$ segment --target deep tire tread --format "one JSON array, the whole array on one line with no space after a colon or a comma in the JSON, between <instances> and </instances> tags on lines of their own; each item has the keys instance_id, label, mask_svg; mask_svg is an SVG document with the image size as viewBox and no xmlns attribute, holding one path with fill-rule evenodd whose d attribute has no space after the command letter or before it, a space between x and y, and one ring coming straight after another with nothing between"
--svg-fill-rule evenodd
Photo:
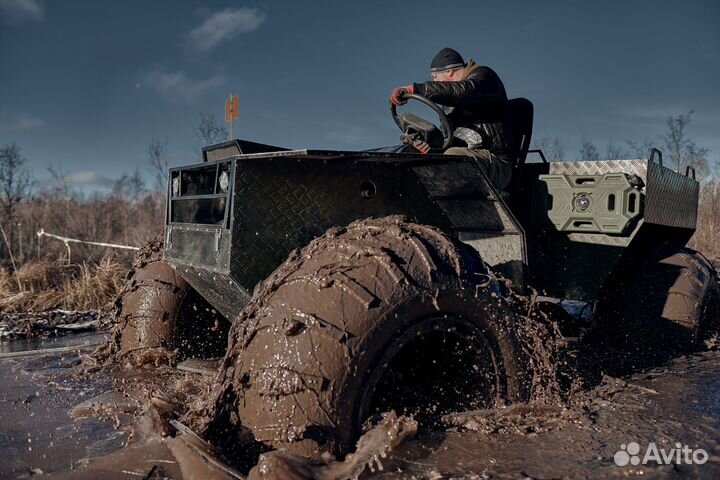
<instances>
[{"instance_id":1,"label":"deep tire tread","mask_svg":"<svg viewBox=\"0 0 720 480\"><path fill-rule=\"evenodd\" d=\"M233 325L230 336L228 353L220 370L220 383L211 396L210 402L217 406L225 404L228 393L233 391L234 398L244 397L237 406L238 418L247 422L258 440L279 448L287 448L296 453L314 456L324 447L336 452L342 447L332 439L323 440L310 434L316 424L334 429L344 413L337 411L338 384L365 371L343 370L337 359L350 366L352 358L364 358L363 344L380 324L389 336L394 330L392 325L403 323L392 314L408 301L422 301L428 304L439 295L446 295L445 302L449 302L453 292L464 292L466 298L476 293L477 272L468 270L466 266L485 268L479 259L463 259L473 255L461 244L432 227L410 224L399 216L353 222L349 227L332 229L300 251L293 252L288 260L257 288L253 299ZM514 332L504 324L496 327L495 340L511 350ZM494 299L479 310L491 308L494 312L503 301ZM297 355L311 355L312 361L298 360L288 352L305 352ZM504 317L496 321L501 323L508 320ZM524 356L518 346L517 355Z\"/></svg>"}]
</instances>

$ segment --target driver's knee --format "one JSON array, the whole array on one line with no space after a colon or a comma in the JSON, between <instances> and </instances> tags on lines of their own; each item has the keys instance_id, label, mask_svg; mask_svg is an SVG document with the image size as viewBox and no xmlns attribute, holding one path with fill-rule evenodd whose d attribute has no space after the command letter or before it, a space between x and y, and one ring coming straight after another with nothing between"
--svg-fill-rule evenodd
<instances>
[{"instance_id":1,"label":"driver's knee","mask_svg":"<svg viewBox=\"0 0 720 480\"><path fill-rule=\"evenodd\" d=\"M471 153L468 148L458 147L451 147L444 151L445 156L446 155L452 155L471 156Z\"/></svg>"}]
</instances>

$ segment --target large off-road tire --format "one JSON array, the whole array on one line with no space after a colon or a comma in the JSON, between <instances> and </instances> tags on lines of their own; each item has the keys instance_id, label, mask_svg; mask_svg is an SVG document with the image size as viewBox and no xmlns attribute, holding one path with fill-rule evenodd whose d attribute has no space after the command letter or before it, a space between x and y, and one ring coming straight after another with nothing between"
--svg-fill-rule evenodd
<instances>
[{"instance_id":1,"label":"large off-road tire","mask_svg":"<svg viewBox=\"0 0 720 480\"><path fill-rule=\"evenodd\" d=\"M116 335L120 354L129 354L142 350L160 347L172 350L175 345L176 322L181 305L190 287L184 279L168 264L162 260L163 237L157 237L142 248L136 256L123 289L115 303Z\"/></svg>"},{"instance_id":2,"label":"large off-road tire","mask_svg":"<svg viewBox=\"0 0 720 480\"><path fill-rule=\"evenodd\" d=\"M122 356L137 356L151 350L163 349L176 359L192 356L218 356L224 353L229 326L168 263L162 260L163 241L159 236L141 249L137 254L125 285L115 303L116 325L114 339L116 352Z\"/></svg>"},{"instance_id":3,"label":"large off-road tire","mask_svg":"<svg viewBox=\"0 0 720 480\"><path fill-rule=\"evenodd\" d=\"M228 352L220 371L220 385L214 390L209 408L216 413L205 432L211 437L226 437L241 425L251 431L256 440L272 448L283 448L300 455L317 458L324 450L337 454L347 452L358 438L362 422L375 413L391 409L427 417L457 408L484 408L527 399L530 390L528 359L516 335L514 313L476 253L431 227L409 223L397 216L355 222L345 228L333 229L295 253L260 286L253 299L232 327Z\"/></svg>"},{"instance_id":4,"label":"large off-road tire","mask_svg":"<svg viewBox=\"0 0 720 480\"><path fill-rule=\"evenodd\" d=\"M666 250L658 259L643 265L617 282L603 300L597 305L595 332L608 343L640 350L663 349L667 351L685 351L703 348L705 340L720 333L720 291L716 273L711 263L696 251L686 248Z\"/></svg>"}]
</instances>

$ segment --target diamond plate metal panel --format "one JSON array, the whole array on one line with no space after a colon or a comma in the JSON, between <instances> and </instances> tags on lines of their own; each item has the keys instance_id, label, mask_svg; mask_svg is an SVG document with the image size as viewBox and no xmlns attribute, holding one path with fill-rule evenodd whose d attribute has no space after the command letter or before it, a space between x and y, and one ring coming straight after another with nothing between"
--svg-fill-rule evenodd
<instances>
[{"instance_id":1,"label":"diamond plate metal panel","mask_svg":"<svg viewBox=\"0 0 720 480\"><path fill-rule=\"evenodd\" d=\"M569 233L567 236L571 241L591 244L612 246L617 247L627 247L630 243L634 235L626 236L612 236L600 233ZM638 232L636 228L634 232Z\"/></svg>"},{"instance_id":2,"label":"diamond plate metal panel","mask_svg":"<svg viewBox=\"0 0 720 480\"><path fill-rule=\"evenodd\" d=\"M624 173L637 175L645 182L644 217L646 223L684 229L696 229L697 210L699 194L699 183L693 179L678 173L657 163L651 163L646 159L630 160L587 161L575 162L559 162L551 163L549 169L551 174L585 175L599 175L607 173Z\"/></svg>"},{"instance_id":3,"label":"diamond plate metal panel","mask_svg":"<svg viewBox=\"0 0 720 480\"><path fill-rule=\"evenodd\" d=\"M637 175L645 181L647 172L647 167L648 161L641 159L633 159L631 160L615 160L593 161L563 162L556 162L550 163L549 174L588 175L602 175L608 173L625 173L630 175L634 174Z\"/></svg>"},{"instance_id":4,"label":"diamond plate metal panel","mask_svg":"<svg viewBox=\"0 0 720 480\"><path fill-rule=\"evenodd\" d=\"M696 180L654 163L649 166L647 178L645 217L646 223L693 230L696 228L699 193L699 184Z\"/></svg>"},{"instance_id":5,"label":"diamond plate metal panel","mask_svg":"<svg viewBox=\"0 0 720 480\"><path fill-rule=\"evenodd\" d=\"M241 155L234 159L234 175L229 234L217 238L210 232L192 232L193 226L174 227L169 258L188 275L188 282L224 314L231 316L247 301L255 286L283 262L292 250L303 247L331 227L344 226L358 219L400 214L415 222L435 226L452 235L462 234L471 239L481 238L474 233L491 232L499 238L512 234L512 249L499 249L496 256L484 247L483 255L509 266L508 275L522 285L526 258L523 231L472 159L459 157L410 155L361 152L286 151L282 152ZM215 280L221 283L216 289ZM224 248L229 243L229 252Z\"/></svg>"},{"instance_id":6,"label":"diamond plate metal panel","mask_svg":"<svg viewBox=\"0 0 720 480\"><path fill-rule=\"evenodd\" d=\"M602 285L623 259L626 251L633 255L641 255L662 242L671 241L679 244L687 241L696 224L699 187L696 181L647 160L616 160L612 161L557 162L549 165L549 174L582 175L603 175L609 173L635 174L644 181L642 205L643 217L624 235L612 235L597 233L575 233L559 232L537 223L530 231L528 243L529 251L530 281L538 288L553 296L593 300Z\"/></svg>"},{"instance_id":7,"label":"diamond plate metal panel","mask_svg":"<svg viewBox=\"0 0 720 480\"><path fill-rule=\"evenodd\" d=\"M415 175L404 164L365 158L343 157L325 160L285 154L274 157L240 157L236 162L236 186L233 210L233 246L230 269L234 278L250 292L255 284L268 276L288 255L293 249L301 248L330 228L336 226L344 226L358 219L396 214L402 214L416 222L430 224L451 232L452 225L446 216L431 199Z\"/></svg>"}]
</instances>

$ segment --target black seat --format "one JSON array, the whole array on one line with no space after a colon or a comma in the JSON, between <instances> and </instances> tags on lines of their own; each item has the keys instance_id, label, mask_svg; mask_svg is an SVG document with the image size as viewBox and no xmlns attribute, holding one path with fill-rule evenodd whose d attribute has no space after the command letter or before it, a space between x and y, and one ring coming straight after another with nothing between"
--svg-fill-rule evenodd
<instances>
[{"instance_id":1,"label":"black seat","mask_svg":"<svg viewBox=\"0 0 720 480\"><path fill-rule=\"evenodd\" d=\"M525 163L531 140L533 124L534 110L532 102L525 98L517 98L508 100L508 112L515 145L514 151L517 156L513 165L513 172L510 183L504 190L510 193L515 193L520 187L523 168Z\"/></svg>"}]
</instances>

